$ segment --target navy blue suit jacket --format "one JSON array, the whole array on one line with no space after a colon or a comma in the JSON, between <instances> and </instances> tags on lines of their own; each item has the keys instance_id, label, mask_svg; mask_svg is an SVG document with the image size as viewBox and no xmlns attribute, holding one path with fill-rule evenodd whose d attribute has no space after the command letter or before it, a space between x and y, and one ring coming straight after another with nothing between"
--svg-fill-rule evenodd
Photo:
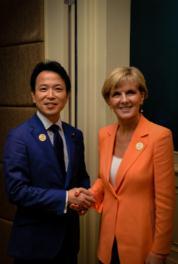
<instances>
[{"instance_id":1,"label":"navy blue suit jacket","mask_svg":"<svg viewBox=\"0 0 178 264\"><path fill-rule=\"evenodd\" d=\"M51 143L46 130L38 117L35 114L33 117L9 132L5 146L4 161L4 171L8 196L11 202L17 205L17 210L13 224L9 247L9 255L20 258L52 258L59 252L63 242L64 237L68 236L69 244L69 251L79 252L79 218L76 212L69 209L65 215L64 212L66 197L66 191L74 187L89 187L89 177L86 171L84 159L84 154L83 135L80 131L65 123L62 123L69 157L69 164L64 185L60 169L60 165L57 160ZM46 140L41 141L39 137L42 133L46 136Z\"/></svg>"}]
</instances>

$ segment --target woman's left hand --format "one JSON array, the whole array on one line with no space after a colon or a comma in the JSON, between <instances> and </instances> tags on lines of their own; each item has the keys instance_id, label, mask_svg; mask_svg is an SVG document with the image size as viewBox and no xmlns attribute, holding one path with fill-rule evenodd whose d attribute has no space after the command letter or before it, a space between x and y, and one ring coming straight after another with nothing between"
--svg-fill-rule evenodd
<instances>
[{"instance_id":1,"label":"woman's left hand","mask_svg":"<svg viewBox=\"0 0 178 264\"><path fill-rule=\"evenodd\" d=\"M165 257L161 255L160 255L150 252L145 261L145 264L165 264Z\"/></svg>"}]
</instances>

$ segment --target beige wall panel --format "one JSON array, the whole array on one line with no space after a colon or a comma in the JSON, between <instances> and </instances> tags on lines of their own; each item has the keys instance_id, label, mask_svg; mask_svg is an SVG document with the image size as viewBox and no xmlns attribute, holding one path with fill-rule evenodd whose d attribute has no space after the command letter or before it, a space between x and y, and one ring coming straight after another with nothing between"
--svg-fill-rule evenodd
<instances>
[{"instance_id":1,"label":"beige wall panel","mask_svg":"<svg viewBox=\"0 0 178 264\"><path fill-rule=\"evenodd\" d=\"M130 0L100 0L94 1L82 0L78 0L78 74L78 126L84 133L85 138L86 162L88 171L91 176L92 183L97 178L98 164L98 158L97 139L98 129L106 124L111 123L112 119L108 113L108 108L101 95L101 88L108 71L119 64L127 65L129 61L129 34ZM93 264L97 263L96 257L96 253L98 241L98 237L99 215L90 210L88 214L83 218L81 218L81 249L78 263Z\"/></svg>"},{"instance_id":2,"label":"beige wall panel","mask_svg":"<svg viewBox=\"0 0 178 264\"><path fill-rule=\"evenodd\" d=\"M9 203L6 192L5 191L5 187L3 174L2 169L2 164L0 164L0 218L2 218L8 220L12 220L14 216L15 210L15 206L13 206L13 205Z\"/></svg>"},{"instance_id":3,"label":"beige wall panel","mask_svg":"<svg viewBox=\"0 0 178 264\"><path fill-rule=\"evenodd\" d=\"M12 225L11 222L4 220L0 218L0 235L1 233L0 240L0 263L3 264L11 264L13 263L11 258L7 256L7 248L11 226Z\"/></svg>"},{"instance_id":4,"label":"beige wall panel","mask_svg":"<svg viewBox=\"0 0 178 264\"><path fill-rule=\"evenodd\" d=\"M178 248L178 184L176 184L176 211L175 216L175 220L174 224L175 223L174 228L173 241L175 245L176 243L177 247ZM177 178L176 176L177 179L175 180L178 180L178 174L176 174Z\"/></svg>"},{"instance_id":5,"label":"beige wall panel","mask_svg":"<svg viewBox=\"0 0 178 264\"><path fill-rule=\"evenodd\" d=\"M175 219L174 223L175 223L174 229L173 240L173 244L177 246L177 250L178 248L178 192L177 190L176 201L176 210Z\"/></svg>"},{"instance_id":6,"label":"beige wall panel","mask_svg":"<svg viewBox=\"0 0 178 264\"><path fill-rule=\"evenodd\" d=\"M70 75L71 79L71 84L72 88L71 93L71 107L73 108L74 90L74 79L72 74L73 70L70 74L69 63L69 45L73 46L73 38L71 38L70 43L68 37L68 6L64 2L64 0L45 0L44 3L45 9L45 41L44 43L45 47L45 59L55 60L59 61L63 65ZM66 105L62 113L62 119L69 123L69 105ZM75 7L73 4L71 7L71 13L72 15ZM72 30L74 26L74 21L72 18L71 22ZM71 115L73 120L73 109ZM73 64L73 57L71 60Z\"/></svg>"},{"instance_id":7,"label":"beige wall panel","mask_svg":"<svg viewBox=\"0 0 178 264\"><path fill-rule=\"evenodd\" d=\"M107 66L106 76L115 68L119 66L125 66L129 65L130 55L130 18L131 0L107 0L107 62L106 66ZM106 122L107 124L117 121L115 116L109 107L107 107L106 114Z\"/></svg>"},{"instance_id":8,"label":"beige wall panel","mask_svg":"<svg viewBox=\"0 0 178 264\"><path fill-rule=\"evenodd\" d=\"M111 71L116 67L125 65L129 65L130 51L130 15L131 1L129 0L107 0L107 55L107 73Z\"/></svg>"},{"instance_id":9,"label":"beige wall panel","mask_svg":"<svg viewBox=\"0 0 178 264\"><path fill-rule=\"evenodd\" d=\"M31 105L32 103L30 93L30 87L29 83L31 72L36 63L40 62L44 57L44 47L43 43L33 43L35 44L22 45L11 47L6 47L0 48L0 86L3 92L1 92L0 97L0 105Z\"/></svg>"},{"instance_id":10,"label":"beige wall panel","mask_svg":"<svg viewBox=\"0 0 178 264\"><path fill-rule=\"evenodd\" d=\"M178 190L178 171L176 171L176 186Z\"/></svg>"},{"instance_id":11,"label":"beige wall panel","mask_svg":"<svg viewBox=\"0 0 178 264\"><path fill-rule=\"evenodd\" d=\"M91 1L85 0L79 0L78 3L78 56L78 73L79 71L78 80L78 127L84 132L85 142L86 165L92 182L96 179L98 167L97 135L99 127L102 126L105 121L106 114L104 101L101 96L101 86L105 77L106 67L106 23L107 25L106 16L106 0ZM79 256L79 264L93 264L97 263L96 255L98 239L98 235L99 215L91 209L86 216L81 218L81 248Z\"/></svg>"},{"instance_id":12,"label":"beige wall panel","mask_svg":"<svg viewBox=\"0 0 178 264\"><path fill-rule=\"evenodd\" d=\"M44 7L43 0L32 0L28 1L24 0L0 0L0 32L1 30L0 39L0 46L5 46L15 44L33 42L38 41L42 41L44 38Z\"/></svg>"},{"instance_id":13,"label":"beige wall panel","mask_svg":"<svg viewBox=\"0 0 178 264\"><path fill-rule=\"evenodd\" d=\"M35 112L35 108L25 107L18 108L12 107L0 107L0 124L1 122L0 131L0 147L1 145L0 152L0 161L2 161L2 154L4 142L7 135L8 130L14 127L15 127L29 117Z\"/></svg>"},{"instance_id":14,"label":"beige wall panel","mask_svg":"<svg viewBox=\"0 0 178 264\"><path fill-rule=\"evenodd\" d=\"M178 264L178 176L177 165L176 168L176 206L175 219L174 224L175 222L174 229L173 238L173 242L171 250L171 252L166 263L167 264Z\"/></svg>"}]
</instances>

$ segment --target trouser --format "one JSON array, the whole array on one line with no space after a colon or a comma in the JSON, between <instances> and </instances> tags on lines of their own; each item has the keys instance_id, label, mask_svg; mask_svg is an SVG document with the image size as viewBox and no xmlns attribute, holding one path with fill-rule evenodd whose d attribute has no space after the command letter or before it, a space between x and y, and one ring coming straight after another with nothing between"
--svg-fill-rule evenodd
<instances>
[{"instance_id":1,"label":"trouser","mask_svg":"<svg viewBox=\"0 0 178 264\"><path fill-rule=\"evenodd\" d=\"M110 264L120 264L119 256L117 248L117 242L115 238L114 241L112 249L112 253L111 260ZM101 264L103 263L99 261L100 264Z\"/></svg>"},{"instance_id":2,"label":"trouser","mask_svg":"<svg viewBox=\"0 0 178 264\"><path fill-rule=\"evenodd\" d=\"M77 255L71 255L69 250L68 255L62 256L57 256L53 259L49 260L45 259L35 259L31 260L21 259L15 258L14 260L14 264L77 264Z\"/></svg>"},{"instance_id":3,"label":"trouser","mask_svg":"<svg viewBox=\"0 0 178 264\"><path fill-rule=\"evenodd\" d=\"M78 255L76 251L74 251L74 249L69 246L69 241L67 235L63 242L63 246L62 247L58 253L54 258L50 259L35 259L35 258L28 260L30 259L26 259L16 258L14 260L14 264L76 264L78 263L77 259L77 255Z\"/></svg>"},{"instance_id":4,"label":"trouser","mask_svg":"<svg viewBox=\"0 0 178 264\"><path fill-rule=\"evenodd\" d=\"M117 246L117 242L115 238L113 245L112 252L111 264L120 264L119 256Z\"/></svg>"}]
</instances>

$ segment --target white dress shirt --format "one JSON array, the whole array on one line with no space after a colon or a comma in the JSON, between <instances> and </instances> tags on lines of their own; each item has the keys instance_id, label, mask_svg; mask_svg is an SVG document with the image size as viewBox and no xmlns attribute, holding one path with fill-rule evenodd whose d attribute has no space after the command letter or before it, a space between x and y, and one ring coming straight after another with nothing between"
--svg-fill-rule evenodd
<instances>
[{"instance_id":1,"label":"white dress shirt","mask_svg":"<svg viewBox=\"0 0 178 264\"><path fill-rule=\"evenodd\" d=\"M110 173L110 180L113 186L115 185L116 178L117 172L122 160L123 159L113 155L111 166Z\"/></svg>"}]
</instances>

